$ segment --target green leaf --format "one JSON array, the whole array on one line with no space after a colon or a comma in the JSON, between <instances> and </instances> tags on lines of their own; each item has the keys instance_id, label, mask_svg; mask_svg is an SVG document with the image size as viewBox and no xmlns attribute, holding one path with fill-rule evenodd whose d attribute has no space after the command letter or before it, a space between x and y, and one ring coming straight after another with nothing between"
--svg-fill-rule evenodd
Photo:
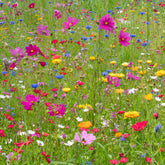
<instances>
[{"instance_id":1,"label":"green leaf","mask_svg":"<svg viewBox=\"0 0 165 165\"><path fill-rule=\"evenodd\" d=\"M134 162L129 162L131 163L127 163L126 165L134 165Z\"/></svg>"},{"instance_id":2,"label":"green leaf","mask_svg":"<svg viewBox=\"0 0 165 165\"><path fill-rule=\"evenodd\" d=\"M112 159L112 155L108 154L108 156L111 160Z\"/></svg>"},{"instance_id":3,"label":"green leaf","mask_svg":"<svg viewBox=\"0 0 165 165\"><path fill-rule=\"evenodd\" d=\"M64 162L52 161L51 164L54 165L62 164L63 165L74 165L74 164L66 162Z\"/></svg>"},{"instance_id":4,"label":"green leaf","mask_svg":"<svg viewBox=\"0 0 165 165\"><path fill-rule=\"evenodd\" d=\"M98 142L97 144L103 149L105 150L105 147L103 145Z\"/></svg>"}]
</instances>

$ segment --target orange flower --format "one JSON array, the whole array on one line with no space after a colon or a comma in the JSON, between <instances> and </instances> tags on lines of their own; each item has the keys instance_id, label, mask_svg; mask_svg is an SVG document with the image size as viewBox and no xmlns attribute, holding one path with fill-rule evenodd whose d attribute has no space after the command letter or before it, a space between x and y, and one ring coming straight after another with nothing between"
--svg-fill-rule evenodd
<instances>
[{"instance_id":1,"label":"orange flower","mask_svg":"<svg viewBox=\"0 0 165 165\"><path fill-rule=\"evenodd\" d=\"M82 122L78 124L78 127L82 128L87 129L92 126L92 123L89 121L85 122Z\"/></svg>"},{"instance_id":2,"label":"orange flower","mask_svg":"<svg viewBox=\"0 0 165 165\"><path fill-rule=\"evenodd\" d=\"M122 135L122 133L118 132L115 134L115 137L119 137L119 139Z\"/></svg>"},{"instance_id":3,"label":"orange flower","mask_svg":"<svg viewBox=\"0 0 165 165\"><path fill-rule=\"evenodd\" d=\"M61 58L61 55L54 55L52 59L57 59Z\"/></svg>"},{"instance_id":4,"label":"orange flower","mask_svg":"<svg viewBox=\"0 0 165 165\"><path fill-rule=\"evenodd\" d=\"M121 89L116 89L115 92L119 94L123 93L124 91L124 90L120 88Z\"/></svg>"},{"instance_id":5,"label":"orange flower","mask_svg":"<svg viewBox=\"0 0 165 165\"><path fill-rule=\"evenodd\" d=\"M152 96L151 92L150 94L145 95L145 99L148 101L151 101L152 97Z\"/></svg>"}]
</instances>

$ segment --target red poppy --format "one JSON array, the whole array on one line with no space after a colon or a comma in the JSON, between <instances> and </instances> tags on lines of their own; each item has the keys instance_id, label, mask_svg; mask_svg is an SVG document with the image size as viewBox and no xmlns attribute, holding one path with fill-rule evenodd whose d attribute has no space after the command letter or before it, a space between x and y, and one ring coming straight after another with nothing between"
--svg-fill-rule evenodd
<instances>
[{"instance_id":1,"label":"red poppy","mask_svg":"<svg viewBox=\"0 0 165 165\"><path fill-rule=\"evenodd\" d=\"M16 152L20 149L18 148L19 149L14 148L13 150ZM19 153L23 152L25 150L20 150Z\"/></svg>"},{"instance_id":2,"label":"red poppy","mask_svg":"<svg viewBox=\"0 0 165 165\"><path fill-rule=\"evenodd\" d=\"M135 131L142 131L145 126L146 128L146 126L148 122L146 121L141 121L143 122L138 122L134 125L132 125L132 127L134 130Z\"/></svg>"}]
</instances>

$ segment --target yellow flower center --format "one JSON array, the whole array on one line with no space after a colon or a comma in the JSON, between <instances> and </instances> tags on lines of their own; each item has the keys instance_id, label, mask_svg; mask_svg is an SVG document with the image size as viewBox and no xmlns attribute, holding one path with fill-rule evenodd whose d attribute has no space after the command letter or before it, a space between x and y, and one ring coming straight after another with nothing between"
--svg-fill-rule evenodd
<instances>
[{"instance_id":1,"label":"yellow flower center","mask_svg":"<svg viewBox=\"0 0 165 165\"><path fill-rule=\"evenodd\" d=\"M73 23L69 23L69 26L73 25L71 24Z\"/></svg>"},{"instance_id":2,"label":"yellow flower center","mask_svg":"<svg viewBox=\"0 0 165 165\"><path fill-rule=\"evenodd\" d=\"M105 22L105 25L109 24L107 23L109 22Z\"/></svg>"},{"instance_id":3,"label":"yellow flower center","mask_svg":"<svg viewBox=\"0 0 165 165\"><path fill-rule=\"evenodd\" d=\"M122 38L122 41L124 41L124 38Z\"/></svg>"},{"instance_id":4,"label":"yellow flower center","mask_svg":"<svg viewBox=\"0 0 165 165\"><path fill-rule=\"evenodd\" d=\"M31 52L34 52L32 49Z\"/></svg>"}]
</instances>

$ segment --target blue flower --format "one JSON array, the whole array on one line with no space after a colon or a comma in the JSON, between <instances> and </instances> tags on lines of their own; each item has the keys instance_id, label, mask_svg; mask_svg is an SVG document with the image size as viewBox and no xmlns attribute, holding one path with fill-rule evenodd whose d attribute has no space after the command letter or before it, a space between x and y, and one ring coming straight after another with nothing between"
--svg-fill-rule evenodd
<instances>
[{"instance_id":1,"label":"blue flower","mask_svg":"<svg viewBox=\"0 0 165 165\"><path fill-rule=\"evenodd\" d=\"M155 132L158 132L159 129L160 128L156 126L155 128Z\"/></svg>"},{"instance_id":2,"label":"blue flower","mask_svg":"<svg viewBox=\"0 0 165 165\"><path fill-rule=\"evenodd\" d=\"M144 15L146 13L144 12L140 12L141 15Z\"/></svg>"},{"instance_id":3,"label":"blue flower","mask_svg":"<svg viewBox=\"0 0 165 165\"><path fill-rule=\"evenodd\" d=\"M86 29L90 30L92 27L93 26L88 25L87 24Z\"/></svg>"},{"instance_id":4,"label":"blue flower","mask_svg":"<svg viewBox=\"0 0 165 165\"><path fill-rule=\"evenodd\" d=\"M102 72L102 76L104 76L108 75L108 72Z\"/></svg>"},{"instance_id":5,"label":"blue flower","mask_svg":"<svg viewBox=\"0 0 165 165\"><path fill-rule=\"evenodd\" d=\"M11 21L10 24L15 24L15 21Z\"/></svg>"},{"instance_id":6,"label":"blue flower","mask_svg":"<svg viewBox=\"0 0 165 165\"><path fill-rule=\"evenodd\" d=\"M74 32L76 31L71 31L72 34L76 33Z\"/></svg>"},{"instance_id":7,"label":"blue flower","mask_svg":"<svg viewBox=\"0 0 165 165\"><path fill-rule=\"evenodd\" d=\"M11 73L12 76L15 76L16 74L15 70L14 72L13 70Z\"/></svg>"},{"instance_id":8,"label":"blue flower","mask_svg":"<svg viewBox=\"0 0 165 165\"><path fill-rule=\"evenodd\" d=\"M139 39L137 39L137 42L141 42L141 40Z\"/></svg>"},{"instance_id":9,"label":"blue flower","mask_svg":"<svg viewBox=\"0 0 165 165\"><path fill-rule=\"evenodd\" d=\"M130 38L131 36L133 38L137 36L134 34L130 34Z\"/></svg>"},{"instance_id":10,"label":"blue flower","mask_svg":"<svg viewBox=\"0 0 165 165\"><path fill-rule=\"evenodd\" d=\"M108 34L104 34L106 35L104 36L108 38L110 36Z\"/></svg>"},{"instance_id":11,"label":"blue flower","mask_svg":"<svg viewBox=\"0 0 165 165\"><path fill-rule=\"evenodd\" d=\"M111 10L106 11L109 13L110 13L113 11Z\"/></svg>"},{"instance_id":12,"label":"blue flower","mask_svg":"<svg viewBox=\"0 0 165 165\"><path fill-rule=\"evenodd\" d=\"M39 85L37 84L31 84L31 87L36 89Z\"/></svg>"},{"instance_id":13,"label":"blue flower","mask_svg":"<svg viewBox=\"0 0 165 165\"><path fill-rule=\"evenodd\" d=\"M13 111L12 116L15 116L15 113Z\"/></svg>"},{"instance_id":14,"label":"blue flower","mask_svg":"<svg viewBox=\"0 0 165 165\"><path fill-rule=\"evenodd\" d=\"M158 23L158 21L155 21L155 23Z\"/></svg>"},{"instance_id":15,"label":"blue flower","mask_svg":"<svg viewBox=\"0 0 165 165\"><path fill-rule=\"evenodd\" d=\"M146 24L149 25L150 24L147 20Z\"/></svg>"},{"instance_id":16,"label":"blue flower","mask_svg":"<svg viewBox=\"0 0 165 165\"><path fill-rule=\"evenodd\" d=\"M55 69L53 70L56 72L59 70Z\"/></svg>"},{"instance_id":17,"label":"blue flower","mask_svg":"<svg viewBox=\"0 0 165 165\"><path fill-rule=\"evenodd\" d=\"M121 138L122 141L126 142L126 137L125 139L123 135Z\"/></svg>"},{"instance_id":18,"label":"blue flower","mask_svg":"<svg viewBox=\"0 0 165 165\"><path fill-rule=\"evenodd\" d=\"M3 71L2 74L7 74L7 71Z\"/></svg>"},{"instance_id":19,"label":"blue flower","mask_svg":"<svg viewBox=\"0 0 165 165\"><path fill-rule=\"evenodd\" d=\"M61 79L64 78L64 75L57 75L56 77L57 79Z\"/></svg>"},{"instance_id":20,"label":"blue flower","mask_svg":"<svg viewBox=\"0 0 165 165\"><path fill-rule=\"evenodd\" d=\"M22 20L24 19L19 19L20 22L24 21Z\"/></svg>"},{"instance_id":21,"label":"blue flower","mask_svg":"<svg viewBox=\"0 0 165 165\"><path fill-rule=\"evenodd\" d=\"M147 43L145 42L141 45L143 46L147 46Z\"/></svg>"},{"instance_id":22,"label":"blue flower","mask_svg":"<svg viewBox=\"0 0 165 165\"><path fill-rule=\"evenodd\" d=\"M87 37L83 37L83 39L84 41L88 39Z\"/></svg>"},{"instance_id":23,"label":"blue flower","mask_svg":"<svg viewBox=\"0 0 165 165\"><path fill-rule=\"evenodd\" d=\"M116 9L121 9L121 7L116 7Z\"/></svg>"},{"instance_id":24,"label":"blue flower","mask_svg":"<svg viewBox=\"0 0 165 165\"><path fill-rule=\"evenodd\" d=\"M162 128L161 124L158 124L158 128L162 129L160 128Z\"/></svg>"},{"instance_id":25,"label":"blue flower","mask_svg":"<svg viewBox=\"0 0 165 165\"><path fill-rule=\"evenodd\" d=\"M107 70L108 73L113 72L111 70Z\"/></svg>"}]
</instances>

